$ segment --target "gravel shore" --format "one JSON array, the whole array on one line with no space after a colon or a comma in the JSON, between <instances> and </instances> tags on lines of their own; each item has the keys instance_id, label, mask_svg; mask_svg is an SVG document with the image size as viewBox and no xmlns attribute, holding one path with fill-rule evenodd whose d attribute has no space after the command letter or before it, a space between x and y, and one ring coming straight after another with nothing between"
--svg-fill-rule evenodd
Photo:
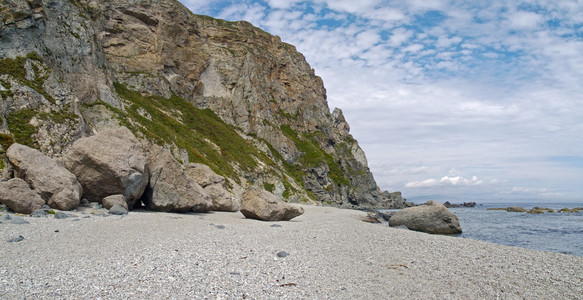
<instances>
[{"instance_id":1,"label":"gravel shore","mask_svg":"<svg viewBox=\"0 0 583 300\"><path fill-rule=\"evenodd\" d=\"M246 219L239 213L176 214L143 212L131 212L125 216L79 216L65 219L21 217L30 224L15 224L5 221L0 225L0 299L305 299L583 299L583 257L536 251L459 238L426 234L362 222L363 212L324 207L304 206L305 214L288 222L264 222ZM18 242L6 242L20 236L25 238Z\"/></svg>"}]
</instances>

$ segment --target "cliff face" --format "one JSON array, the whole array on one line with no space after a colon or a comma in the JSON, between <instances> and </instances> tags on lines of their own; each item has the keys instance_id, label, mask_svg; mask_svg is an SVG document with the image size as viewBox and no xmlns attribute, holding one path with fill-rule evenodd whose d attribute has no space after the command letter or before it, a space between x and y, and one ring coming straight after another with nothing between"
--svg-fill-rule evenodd
<instances>
[{"instance_id":1,"label":"cliff face","mask_svg":"<svg viewBox=\"0 0 583 300\"><path fill-rule=\"evenodd\" d=\"M313 201L336 206L363 208L382 207L400 207L405 204L399 193L380 192L368 168L365 154L349 133L349 127L339 109L329 110L322 81L294 47L246 22L229 22L193 14L177 1L129 0L98 1L86 0L2 0L0 7L0 82L2 157L7 145L14 141L33 146L52 156L60 156L76 139L110 127L125 125L141 138L170 148L178 160L204 163L220 174L230 177L234 186L259 185L290 201Z\"/></svg>"}]
</instances>

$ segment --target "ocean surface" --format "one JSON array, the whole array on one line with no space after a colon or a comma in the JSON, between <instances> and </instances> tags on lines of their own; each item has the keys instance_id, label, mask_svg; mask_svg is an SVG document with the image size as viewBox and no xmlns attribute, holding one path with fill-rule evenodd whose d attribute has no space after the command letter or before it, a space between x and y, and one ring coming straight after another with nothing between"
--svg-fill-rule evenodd
<instances>
[{"instance_id":1,"label":"ocean surface","mask_svg":"<svg viewBox=\"0 0 583 300\"><path fill-rule=\"evenodd\" d=\"M553 209L583 207L583 203L538 203L534 204L516 203L495 203L481 204L473 208L450 208L459 218L463 232L460 237L490 242L498 244L521 247L531 249L562 253L579 256L583 256L583 212L575 213L554 213L534 214L500 211L488 211L487 208L518 206L529 209L535 206L551 208Z\"/></svg>"}]
</instances>

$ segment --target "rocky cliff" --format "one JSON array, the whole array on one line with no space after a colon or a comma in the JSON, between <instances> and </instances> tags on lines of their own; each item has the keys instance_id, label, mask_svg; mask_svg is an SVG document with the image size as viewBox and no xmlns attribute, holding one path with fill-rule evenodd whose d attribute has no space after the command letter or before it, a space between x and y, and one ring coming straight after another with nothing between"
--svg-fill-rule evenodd
<instances>
[{"instance_id":1,"label":"rocky cliff","mask_svg":"<svg viewBox=\"0 0 583 300\"><path fill-rule=\"evenodd\" d=\"M292 46L246 22L230 22L194 14L175 0L117 0L105 1L81 0L2 0L0 7L0 143L0 155L5 163L5 151L13 141L33 147L53 157L59 157L78 139L112 127L126 126L140 139L166 147L179 161L206 164L217 173L230 179L230 187L235 189L252 185L262 187L291 202L316 202L329 205L359 208L401 207L406 205L400 194L380 191L367 165L365 154L352 136L340 109L330 112L323 83L299 52Z\"/></svg>"}]
</instances>

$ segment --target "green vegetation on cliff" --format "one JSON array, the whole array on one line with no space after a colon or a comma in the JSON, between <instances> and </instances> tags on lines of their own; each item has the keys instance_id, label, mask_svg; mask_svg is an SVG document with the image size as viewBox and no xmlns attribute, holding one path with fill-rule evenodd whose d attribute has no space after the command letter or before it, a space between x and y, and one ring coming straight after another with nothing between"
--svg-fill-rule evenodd
<instances>
[{"instance_id":1,"label":"green vegetation on cliff","mask_svg":"<svg viewBox=\"0 0 583 300\"><path fill-rule=\"evenodd\" d=\"M318 144L316 138L319 132L310 133L306 133L301 136L288 125L282 125L280 128L284 134L293 141L299 151L303 153L299 158L298 165L296 168L294 176L298 176L298 172L302 172L309 168L314 168L320 166L324 162L328 165L330 172L330 178L338 185L347 185L349 182L341 168L339 162L335 160L332 156L321 148Z\"/></svg>"},{"instance_id":2,"label":"green vegetation on cliff","mask_svg":"<svg viewBox=\"0 0 583 300\"><path fill-rule=\"evenodd\" d=\"M127 113L114 109L120 116L122 123L130 128L135 132L140 132L147 138L161 144L175 145L179 148L187 151L190 162L202 163L208 165L217 173L235 179L239 178L235 168L251 173L257 166L259 160L271 165L276 165L273 161L240 136L236 131L234 127L223 122L215 113L208 109L201 110L195 107L182 98L175 95L168 99L160 96L142 96L139 92L131 90L116 82L115 87L117 93L130 104L127 108Z\"/></svg>"},{"instance_id":3,"label":"green vegetation on cliff","mask_svg":"<svg viewBox=\"0 0 583 300\"><path fill-rule=\"evenodd\" d=\"M47 69L44 69L43 60L37 53L31 52L26 55L26 57L16 57L15 59L7 58L0 60L0 74L10 75L21 84L30 87L43 96L52 103L55 103L54 98L45 91L43 87L45 81L48 77ZM4 98L13 96L12 92L8 89L12 86L8 81L2 80L0 83L9 90L2 91L2 97ZM28 60L34 73L34 78L29 80L27 77L26 64Z\"/></svg>"}]
</instances>

